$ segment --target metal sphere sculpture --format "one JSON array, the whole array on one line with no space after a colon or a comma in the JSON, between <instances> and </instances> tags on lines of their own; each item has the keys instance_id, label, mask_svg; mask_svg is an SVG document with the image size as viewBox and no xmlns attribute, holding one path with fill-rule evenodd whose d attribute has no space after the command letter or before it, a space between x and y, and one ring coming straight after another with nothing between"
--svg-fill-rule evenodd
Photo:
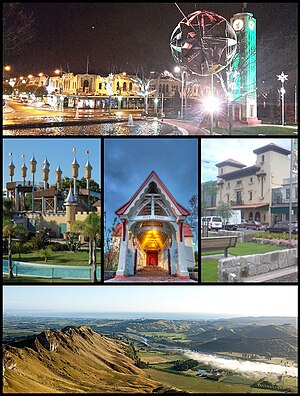
<instances>
[{"instance_id":1,"label":"metal sphere sculpture","mask_svg":"<svg viewBox=\"0 0 300 396\"><path fill-rule=\"evenodd\" d=\"M172 55L175 61L179 66L184 67L192 73L202 76L205 76L217 73L224 69L232 60L235 54L237 46L237 38L234 30L225 18L212 12L206 11L196 11L181 20L174 30L171 36L170 44Z\"/></svg>"}]
</instances>

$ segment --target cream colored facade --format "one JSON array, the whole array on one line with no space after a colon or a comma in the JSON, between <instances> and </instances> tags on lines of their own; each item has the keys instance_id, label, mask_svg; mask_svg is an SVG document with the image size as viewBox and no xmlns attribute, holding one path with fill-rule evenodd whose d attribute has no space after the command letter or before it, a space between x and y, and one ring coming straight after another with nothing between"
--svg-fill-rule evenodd
<instances>
[{"instance_id":1,"label":"cream colored facade","mask_svg":"<svg viewBox=\"0 0 300 396\"><path fill-rule=\"evenodd\" d=\"M109 96L114 96L131 97L140 95L140 87L130 79L135 77L124 73L117 73L106 76L102 76L94 74L80 74L66 73L61 76L50 77L48 87L47 87L49 94L56 93L60 93L66 95L72 95ZM181 80L166 76L155 76L151 81L149 92L153 92L148 96L154 98L163 95L166 97L173 97L177 91L181 97ZM210 86L202 81L197 82L187 82L186 98L199 98L206 95L210 92ZM108 89L111 80L111 90Z\"/></svg>"},{"instance_id":2,"label":"cream colored facade","mask_svg":"<svg viewBox=\"0 0 300 396\"><path fill-rule=\"evenodd\" d=\"M217 206L222 202L230 204L232 209L242 209L242 219L251 219L260 221L270 223L271 219L270 207L272 203L272 189L282 186L282 180L289 177L290 161L289 157L290 151L282 148L271 143L254 151L256 158L255 164L249 167L234 160L230 159L215 165L218 167L218 177L217 182L218 188L216 204Z\"/></svg>"}]
</instances>

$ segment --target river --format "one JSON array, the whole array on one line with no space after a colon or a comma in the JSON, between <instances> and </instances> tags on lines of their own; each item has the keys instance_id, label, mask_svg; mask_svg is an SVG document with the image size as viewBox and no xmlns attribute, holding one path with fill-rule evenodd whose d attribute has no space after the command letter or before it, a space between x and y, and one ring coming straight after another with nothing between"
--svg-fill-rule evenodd
<instances>
[{"instance_id":1,"label":"river","mask_svg":"<svg viewBox=\"0 0 300 396\"><path fill-rule=\"evenodd\" d=\"M178 352L184 355L190 359L196 360L202 363L208 364L217 369L229 370L241 373L251 373L284 375L288 375L294 377L298 377L298 367L295 366L281 365L270 363L233 358L227 356L223 357L217 354L200 352L182 348L171 348L154 346L147 338L133 333L124 333L122 334L130 335L139 340L144 344L155 350L163 350L167 351Z\"/></svg>"}]
</instances>

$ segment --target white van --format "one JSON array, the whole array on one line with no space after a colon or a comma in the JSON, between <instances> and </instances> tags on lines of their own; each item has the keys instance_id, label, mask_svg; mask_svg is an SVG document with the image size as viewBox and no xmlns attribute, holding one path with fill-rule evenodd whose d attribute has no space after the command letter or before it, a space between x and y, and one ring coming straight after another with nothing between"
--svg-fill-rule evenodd
<instances>
[{"instance_id":1,"label":"white van","mask_svg":"<svg viewBox=\"0 0 300 396\"><path fill-rule=\"evenodd\" d=\"M211 230L216 229L214 230L222 229L223 227L223 222L221 217L217 216L208 216L206 217L201 217L201 227L202 229L204 225L208 227L208 230Z\"/></svg>"}]
</instances>

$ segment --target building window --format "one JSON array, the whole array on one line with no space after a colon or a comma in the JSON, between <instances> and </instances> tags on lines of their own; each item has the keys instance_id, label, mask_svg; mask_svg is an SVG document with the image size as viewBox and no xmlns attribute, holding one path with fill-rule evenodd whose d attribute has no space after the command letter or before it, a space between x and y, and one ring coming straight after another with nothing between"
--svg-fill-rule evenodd
<instances>
[{"instance_id":1,"label":"building window","mask_svg":"<svg viewBox=\"0 0 300 396\"><path fill-rule=\"evenodd\" d=\"M223 168L221 168L220 173L223 174Z\"/></svg>"},{"instance_id":2,"label":"building window","mask_svg":"<svg viewBox=\"0 0 300 396\"><path fill-rule=\"evenodd\" d=\"M227 194L227 201L229 204L230 199L229 194Z\"/></svg>"},{"instance_id":3,"label":"building window","mask_svg":"<svg viewBox=\"0 0 300 396\"><path fill-rule=\"evenodd\" d=\"M264 162L265 157L266 156L262 155L262 162Z\"/></svg>"},{"instance_id":4,"label":"building window","mask_svg":"<svg viewBox=\"0 0 300 396\"><path fill-rule=\"evenodd\" d=\"M297 200L298 196L298 187L295 187L295 197Z\"/></svg>"},{"instance_id":5,"label":"building window","mask_svg":"<svg viewBox=\"0 0 300 396\"><path fill-rule=\"evenodd\" d=\"M254 106L252 105L250 105L250 117L253 117L254 115Z\"/></svg>"},{"instance_id":6,"label":"building window","mask_svg":"<svg viewBox=\"0 0 300 396\"><path fill-rule=\"evenodd\" d=\"M169 91L169 86L170 85L166 84L166 93L170 92Z\"/></svg>"},{"instance_id":7,"label":"building window","mask_svg":"<svg viewBox=\"0 0 300 396\"><path fill-rule=\"evenodd\" d=\"M286 199L290 199L290 189L286 189Z\"/></svg>"},{"instance_id":8,"label":"building window","mask_svg":"<svg viewBox=\"0 0 300 396\"><path fill-rule=\"evenodd\" d=\"M230 188L230 182L228 182L228 188Z\"/></svg>"},{"instance_id":9,"label":"building window","mask_svg":"<svg viewBox=\"0 0 300 396\"><path fill-rule=\"evenodd\" d=\"M132 82L130 82L129 85L129 91L132 91Z\"/></svg>"},{"instance_id":10,"label":"building window","mask_svg":"<svg viewBox=\"0 0 300 396\"><path fill-rule=\"evenodd\" d=\"M116 89L119 90L120 89L120 85L118 80L117 83Z\"/></svg>"},{"instance_id":11,"label":"building window","mask_svg":"<svg viewBox=\"0 0 300 396\"><path fill-rule=\"evenodd\" d=\"M249 200L252 201L253 195L253 193L251 192L249 192Z\"/></svg>"},{"instance_id":12,"label":"building window","mask_svg":"<svg viewBox=\"0 0 300 396\"><path fill-rule=\"evenodd\" d=\"M249 220L252 220L253 218L253 213L251 212L249 212Z\"/></svg>"},{"instance_id":13,"label":"building window","mask_svg":"<svg viewBox=\"0 0 300 396\"><path fill-rule=\"evenodd\" d=\"M252 185L253 181L253 178L251 176L250 178L250 182Z\"/></svg>"},{"instance_id":14,"label":"building window","mask_svg":"<svg viewBox=\"0 0 300 396\"><path fill-rule=\"evenodd\" d=\"M102 88L102 83L99 83L99 90L103 89Z\"/></svg>"},{"instance_id":15,"label":"building window","mask_svg":"<svg viewBox=\"0 0 300 396\"><path fill-rule=\"evenodd\" d=\"M123 91L126 91L127 90L127 86L126 82L123 82Z\"/></svg>"},{"instance_id":16,"label":"building window","mask_svg":"<svg viewBox=\"0 0 300 396\"><path fill-rule=\"evenodd\" d=\"M266 214L263 214L263 221L266 222Z\"/></svg>"},{"instance_id":17,"label":"building window","mask_svg":"<svg viewBox=\"0 0 300 396\"><path fill-rule=\"evenodd\" d=\"M238 205L241 205L243 203L242 200L242 193L241 191L237 191L236 194L236 202L237 200L236 204Z\"/></svg>"}]
</instances>

